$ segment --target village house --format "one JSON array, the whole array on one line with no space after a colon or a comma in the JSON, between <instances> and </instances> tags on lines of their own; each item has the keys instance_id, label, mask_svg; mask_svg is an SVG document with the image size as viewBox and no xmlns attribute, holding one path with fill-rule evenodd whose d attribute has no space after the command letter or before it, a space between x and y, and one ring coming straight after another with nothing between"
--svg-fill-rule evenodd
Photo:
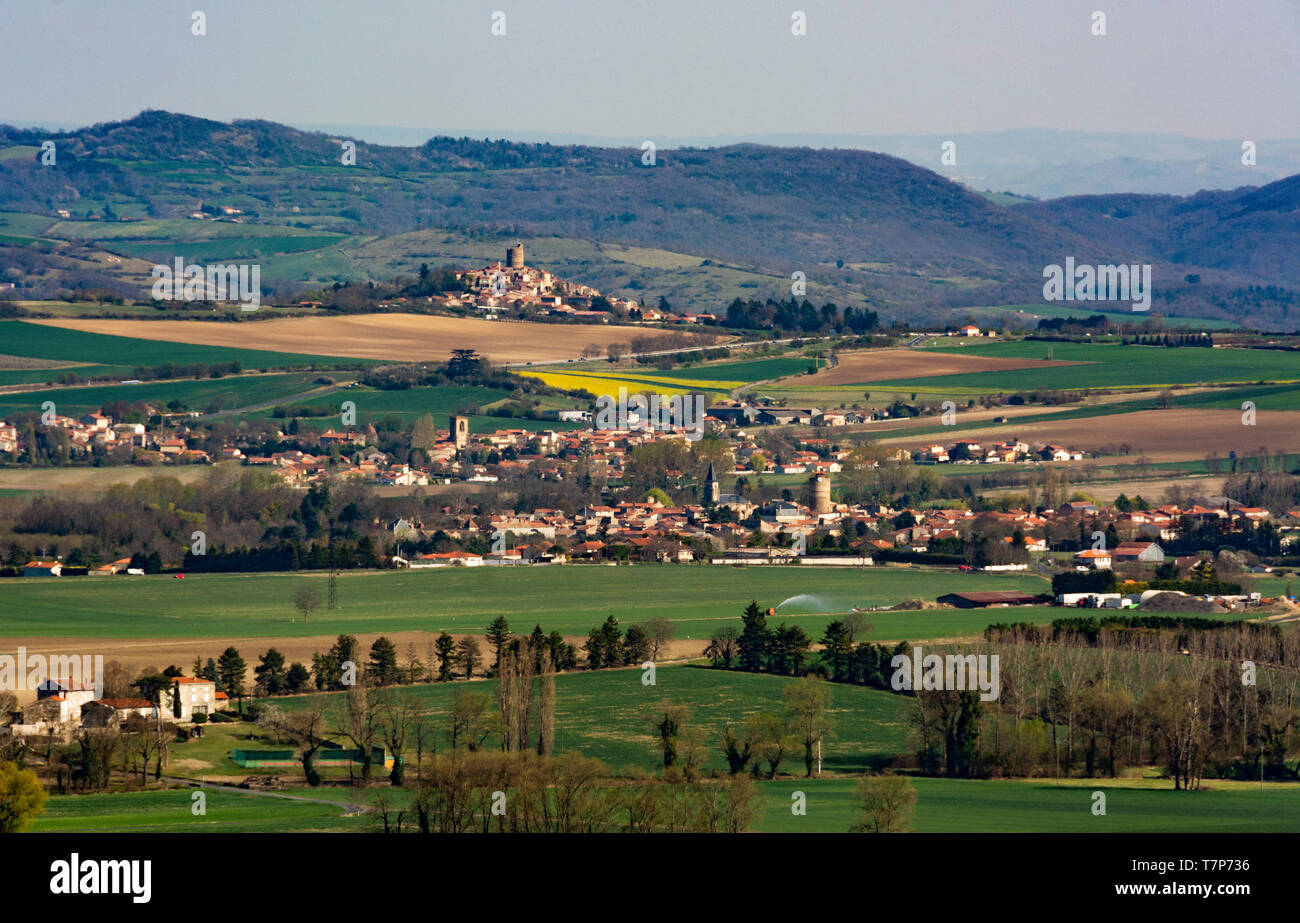
<instances>
[{"instance_id":1,"label":"village house","mask_svg":"<svg viewBox=\"0 0 1300 923\"><path fill-rule=\"evenodd\" d=\"M1112 556L1110 551L1095 549L1089 549L1075 553L1074 558L1076 564L1100 570L1112 568Z\"/></svg>"},{"instance_id":2,"label":"village house","mask_svg":"<svg viewBox=\"0 0 1300 923\"><path fill-rule=\"evenodd\" d=\"M177 677L172 680L172 685L160 691L159 697L160 707L163 714L181 722L191 722L196 714L208 715L226 706L219 704L215 682L207 679L195 677Z\"/></svg>"},{"instance_id":3,"label":"village house","mask_svg":"<svg viewBox=\"0 0 1300 923\"><path fill-rule=\"evenodd\" d=\"M1158 564L1163 562L1165 557L1164 553L1160 546L1152 541L1134 541L1122 543L1115 548L1113 554L1114 563L1145 563Z\"/></svg>"}]
</instances>

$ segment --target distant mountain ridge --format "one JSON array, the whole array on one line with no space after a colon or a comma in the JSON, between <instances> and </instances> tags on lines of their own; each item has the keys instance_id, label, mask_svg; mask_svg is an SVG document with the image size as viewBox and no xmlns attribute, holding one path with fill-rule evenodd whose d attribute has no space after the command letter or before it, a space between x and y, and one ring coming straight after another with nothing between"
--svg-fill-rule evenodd
<instances>
[{"instance_id":1,"label":"distant mountain ridge","mask_svg":"<svg viewBox=\"0 0 1300 923\"><path fill-rule=\"evenodd\" d=\"M660 148L721 147L749 143L780 147L862 150L893 155L979 190L1005 191L1042 198L1093 194L1130 193L1189 195L1204 190L1231 189L1246 185L1262 185L1300 172L1300 139L1256 139L1257 165L1241 164L1241 139L1216 139L1030 128L983 132L907 135L790 132L746 136L692 136L655 139ZM300 129L369 140L384 145L421 145L433 135L623 148L641 146L641 138L519 131L434 131L390 126L328 125L298 124ZM956 164L945 167L940 158L946 140L956 143Z\"/></svg>"},{"instance_id":2,"label":"distant mountain ridge","mask_svg":"<svg viewBox=\"0 0 1300 923\"><path fill-rule=\"evenodd\" d=\"M868 304L886 316L935 317L947 309L1042 300L1042 268L1072 255L1078 263L1149 262L1155 267L1157 311L1242 318L1290 328L1289 308L1300 282L1300 176L1260 186L1181 197L1128 194L1072 197L1008 207L900 158L868 151L770 147L748 144L708 149L660 150L652 167L643 165L641 149L434 138L414 148L357 144L356 167L340 165L341 138L258 120L226 123L153 110L127 120L57 134L0 126L0 148L56 141L59 163L52 169L26 158L0 159L0 207L49 214L57 202L114 195L136 201L153 217L185 216L202 201L239 200L264 223L296 223L356 234L388 234L439 227L541 234L677 251L771 275L773 290L753 294L788 296L791 272L805 272L811 293ZM1280 291L1246 301L1239 293L1253 286L1273 286Z\"/></svg>"}]
</instances>

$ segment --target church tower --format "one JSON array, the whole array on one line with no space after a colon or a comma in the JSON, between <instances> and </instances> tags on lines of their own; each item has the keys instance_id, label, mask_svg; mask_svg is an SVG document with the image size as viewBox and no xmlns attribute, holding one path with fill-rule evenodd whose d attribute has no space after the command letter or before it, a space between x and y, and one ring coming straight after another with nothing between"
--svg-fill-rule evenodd
<instances>
[{"instance_id":1,"label":"church tower","mask_svg":"<svg viewBox=\"0 0 1300 923\"><path fill-rule=\"evenodd\" d=\"M710 462L706 476L705 491L706 503L711 504L718 504L720 496L720 489L719 482L716 476L713 463Z\"/></svg>"}]
</instances>

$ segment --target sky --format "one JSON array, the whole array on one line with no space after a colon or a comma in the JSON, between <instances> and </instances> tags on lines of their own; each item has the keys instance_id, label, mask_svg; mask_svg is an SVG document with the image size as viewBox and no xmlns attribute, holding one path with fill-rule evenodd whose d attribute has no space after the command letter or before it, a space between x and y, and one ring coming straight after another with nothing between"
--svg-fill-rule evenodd
<instances>
[{"instance_id":1,"label":"sky","mask_svg":"<svg viewBox=\"0 0 1300 923\"><path fill-rule=\"evenodd\" d=\"M216 119L259 118L294 124L398 126L461 133L517 131L635 138L755 136L777 133L953 134L1026 128L1170 134L1216 139L1296 137L1300 113L1300 0L855 0L655 0L452 0L0 0L0 120L81 125L124 118L153 107ZM206 14L206 35L192 35L193 11ZM795 10L806 15L806 35L791 34ZM1093 35L1094 11L1105 12L1105 36ZM495 12L504 13L505 36L491 34Z\"/></svg>"}]
</instances>

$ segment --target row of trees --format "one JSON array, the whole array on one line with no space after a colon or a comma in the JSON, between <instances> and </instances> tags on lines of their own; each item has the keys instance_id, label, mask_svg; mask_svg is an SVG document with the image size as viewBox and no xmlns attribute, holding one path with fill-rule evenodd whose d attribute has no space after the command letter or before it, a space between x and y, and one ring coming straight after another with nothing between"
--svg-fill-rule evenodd
<instances>
[{"instance_id":1,"label":"row of trees","mask_svg":"<svg viewBox=\"0 0 1300 923\"><path fill-rule=\"evenodd\" d=\"M774 628L768 626L767 617L773 610L763 610L752 600L742 615L742 627L722 626L713 633L705 652L714 665L726 669L737 668L750 672L767 672L783 675L801 676L806 672L813 642L800 626L781 623ZM834 622L827 630L834 632L833 641L838 652L845 642L851 647L854 637L870 629L862 613L852 613L843 620Z\"/></svg>"},{"instance_id":2,"label":"row of trees","mask_svg":"<svg viewBox=\"0 0 1300 923\"><path fill-rule=\"evenodd\" d=\"M1242 779L1296 779L1297 773L1285 760L1300 747L1300 701L1293 667L1278 665L1295 661L1297 642L1289 631L1273 635L1266 627L1202 627L1189 620L1147 618L1135 625L1060 625L1050 633L1031 625L996 626L980 652L999 655L1001 689L996 704L981 702L976 694L961 691L916 693L912 718L917 768L960 776L1117 775L1127 766L1162 765L1177 789L1197 788L1203 776Z\"/></svg>"},{"instance_id":3,"label":"row of trees","mask_svg":"<svg viewBox=\"0 0 1300 923\"><path fill-rule=\"evenodd\" d=\"M793 297L785 301L770 300L762 301L736 299L727 307L723 326L742 329L775 330L794 333L836 333L861 335L879 328L879 317L875 311L847 306L841 311L834 303L825 303L819 309L806 300L799 302Z\"/></svg>"},{"instance_id":4,"label":"row of trees","mask_svg":"<svg viewBox=\"0 0 1300 923\"><path fill-rule=\"evenodd\" d=\"M633 624L623 633L616 618L611 614L601 626L592 629L583 648L587 655L587 666L591 669L597 669L638 664L657 661L675 634L675 627L667 618L655 617L643 623Z\"/></svg>"},{"instance_id":5,"label":"row of trees","mask_svg":"<svg viewBox=\"0 0 1300 923\"><path fill-rule=\"evenodd\" d=\"M762 816L762 796L751 779L738 777L719 782L687 779L680 773L667 773L661 778L642 777L623 785L612 785L610 769L600 761L569 753L551 758L527 753L478 753L434 756L408 807L382 795L375 803L384 831L398 833L411 827L421 833L725 832L738 834L751 828Z\"/></svg>"}]
</instances>

